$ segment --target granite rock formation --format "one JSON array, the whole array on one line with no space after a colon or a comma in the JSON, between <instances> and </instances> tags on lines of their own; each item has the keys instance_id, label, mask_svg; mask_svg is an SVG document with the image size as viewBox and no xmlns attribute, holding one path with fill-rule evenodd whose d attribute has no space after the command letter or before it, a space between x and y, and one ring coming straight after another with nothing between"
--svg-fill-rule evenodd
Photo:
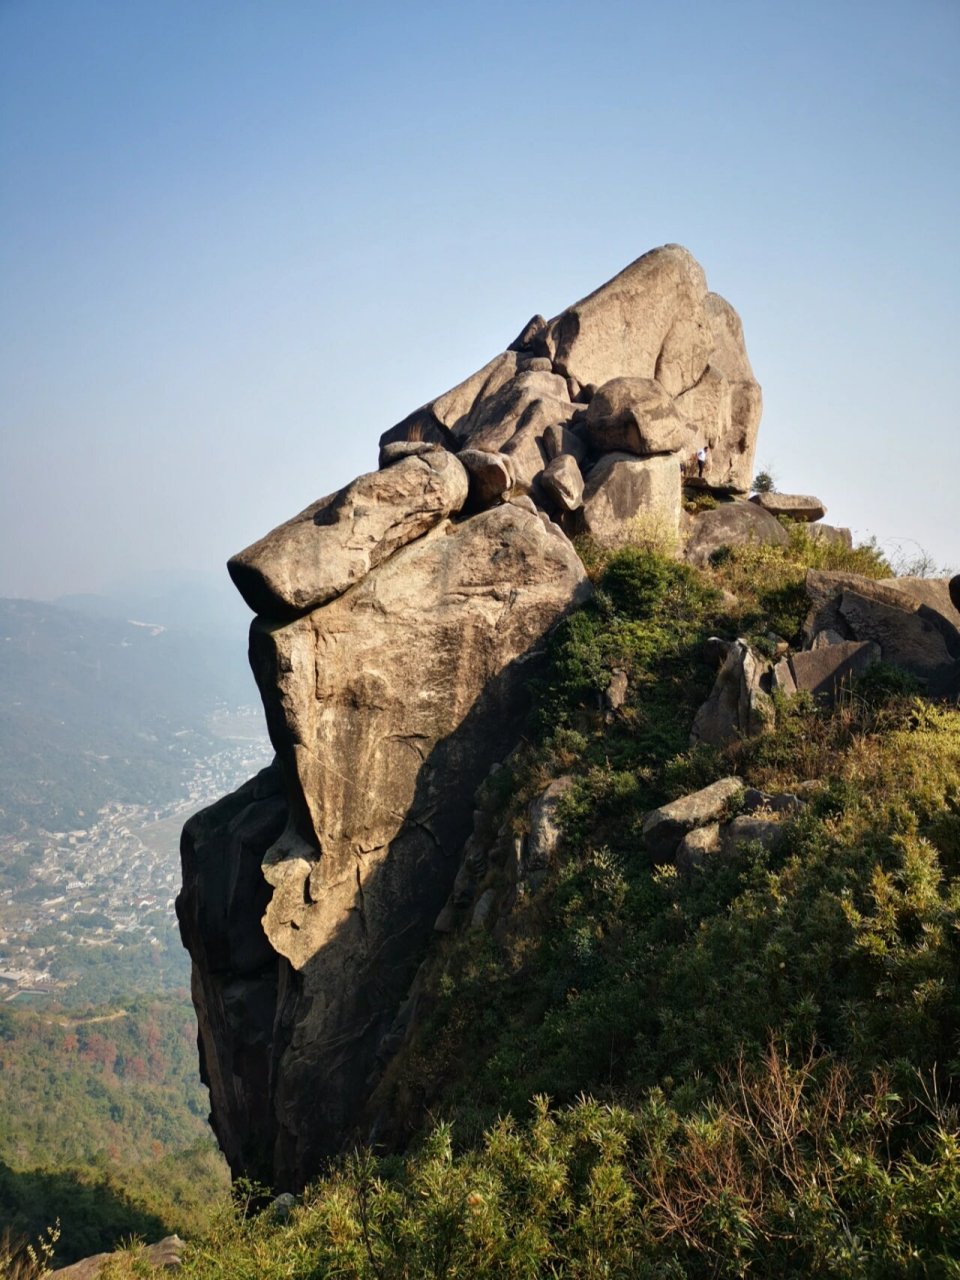
<instances>
[{"instance_id":1,"label":"granite rock formation","mask_svg":"<svg viewBox=\"0 0 960 1280\"><path fill-rule=\"evenodd\" d=\"M465 895L475 791L520 739L531 684L551 629L591 591L569 534L585 529L601 542L622 542L639 520L680 534L682 475L700 444L710 446L709 485L744 494L749 488L761 404L736 313L708 290L701 268L684 248L668 245L643 256L606 284L550 321L536 315L504 353L382 434L378 468L311 506L230 560L229 574L253 612L249 652L276 754L273 767L188 822L182 839L183 887L177 902L182 936L191 953L203 1075L210 1088L213 1126L235 1174L255 1177L280 1190L298 1190L330 1156L358 1137L414 997L416 975L432 936ZM532 838L515 850L517 894L531 889L551 857L553 792L531 814ZM483 896L471 909L478 928L484 922ZM751 506L751 523L774 518Z\"/></svg>"}]
</instances>

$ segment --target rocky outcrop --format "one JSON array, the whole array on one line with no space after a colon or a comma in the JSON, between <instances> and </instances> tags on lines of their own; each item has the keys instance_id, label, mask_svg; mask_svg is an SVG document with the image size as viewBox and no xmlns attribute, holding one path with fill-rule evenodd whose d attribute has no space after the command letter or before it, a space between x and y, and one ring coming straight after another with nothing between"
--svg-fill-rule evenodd
<instances>
[{"instance_id":1,"label":"rocky outcrop","mask_svg":"<svg viewBox=\"0 0 960 1280\"><path fill-rule=\"evenodd\" d=\"M949 599L949 586L917 585L927 580L891 579L880 582L854 574L810 569L805 583L812 607L805 624L805 637L810 645L821 632L842 640L869 641L876 645L883 660L900 667L925 681L929 692L936 693L953 688L960 660L960 628L946 616Z\"/></svg>"},{"instance_id":2,"label":"rocky outcrop","mask_svg":"<svg viewBox=\"0 0 960 1280\"><path fill-rule=\"evenodd\" d=\"M643 821L642 833L645 846L653 858L659 861L668 861L674 859L681 842L693 830L718 822L725 814L732 801L742 793L744 784L741 778L732 776L720 780L695 793L690 794L650 812Z\"/></svg>"},{"instance_id":3,"label":"rocky outcrop","mask_svg":"<svg viewBox=\"0 0 960 1280\"><path fill-rule=\"evenodd\" d=\"M826 513L826 507L818 498L807 495L795 495L772 492L755 493L749 500L776 517L787 517L799 522L810 523L821 520Z\"/></svg>"},{"instance_id":4,"label":"rocky outcrop","mask_svg":"<svg viewBox=\"0 0 960 1280\"><path fill-rule=\"evenodd\" d=\"M203 1076L210 1089L213 1125L233 1171L295 1191L356 1136L416 1006L416 975L432 938L468 909L471 927L495 929L547 875L559 835L554 813L570 780L558 778L528 807L526 833L481 831L472 805L476 788L519 741L530 689L552 627L591 592L586 573L566 533L582 528L606 544L654 534L659 545L678 541L682 464L700 443L711 448L711 482L747 492L761 405L734 311L707 289L702 270L685 249L668 246L653 251L551 321L535 316L506 351L381 435L378 470L317 501L229 561L230 575L253 612L249 651L277 758L274 767L189 821L182 838L183 887L177 902L182 936L191 953ZM607 692L608 715L619 715L627 678ZM483 883L483 860L499 858L496 882Z\"/></svg>"},{"instance_id":5,"label":"rocky outcrop","mask_svg":"<svg viewBox=\"0 0 960 1280\"><path fill-rule=\"evenodd\" d=\"M282 799L269 779L192 819L183 836L184 887L178 904L184 939L193 954L204 1073L210 1086L215 1128L235 1172L255 1173L277 1186L298 1187L350 1137L377 1069L379 1048L405 995L440 907L451 888L475 786L515 742L524 717L526 689L551 626L590 591L585 573L567 537L545 517L507 502L457 522L444 520L382 561L352 588L296 619L259 617L251 629L251 657L284 783ZM241 936L253 954L239 955ZM242 867L239 886L229 877Z\"/></svg>"},{"instance_id":6,"label":"rocky outcrop","mask_svg":"<svg viewBox=\"0 0 960 1280\"><path fill-rule=\"evenodd\" d=\"M611 452L628 452L640 457L670 453L678 464L691 461L700 444L709 446L709 484L745 494L749 489L762 400L747 357L739 318L726 301L708 292L702 269L685 249L670 244L644 255L600 288L550 321L534 316L509 349L449 391L415 411L381 437L381 445L403 440L436 442L449 449L500 452L513 457L516 479L527 487L535 501L550 514L556 494L538 484L546 465L569 452L588 482L591 468ZM560 506L571 511L565 496Z\"/></svg>"},{"instance_id":7,"label":"rocky outcrop","mask_svg":"<svg viewBox=\"0 0 960 1280\"><path fill-rule=\"evenodd\" d=\"M154 1245L133 1247L129 1250L94 1255L65 1267L41 1272L44 1276L59 1277L63 1280L94 1280L103 1274L116 1274L112 1271L104 1272L106 1265L120 1266L126 1274L148 1274L152 1271L174 1271L181 1267L185 1243L178 1235L170 1235ZM136 1272L127 1269L131 1266L136 1267Z\"/></svg>"},{"instance_id":8,"label":"rocky outcrop","mask_svg":"<svg viewBox=\"0 0 960 1280\"><path fill-rule=\"evenodd\" d=\"M771 703L768 669L744 640L738 639L727 646L725 657L709 697L696 714L690 736L691 744L704 743L715 746L722 746L737 739L756 736L772 721L773 708Z\"/></svg>"}]
</instances>

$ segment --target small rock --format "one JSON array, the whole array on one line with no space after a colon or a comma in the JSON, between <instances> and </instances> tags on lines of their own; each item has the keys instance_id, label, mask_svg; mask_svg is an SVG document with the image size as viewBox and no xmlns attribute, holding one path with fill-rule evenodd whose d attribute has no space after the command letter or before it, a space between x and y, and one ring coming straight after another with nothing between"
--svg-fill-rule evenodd
<instances>
[{"instance_id":1,"label":"small rock","mask_svg":"<svg viewBox=\"0 0 960 1280\"><path fill-rule=\"evenodd\" d=\"M587 446L581 437L567 426L562 423L551 423L543 431L543 443L548 459L552 461L559 455L568 454L574 457L578 463L583 463L587 453Z\"/></svg>"},{"instance_id":2,"label":"small rock","mask_svg":"<svg viewBox=\"0 0 960 1280\"><path fill-rule=\"evenodd\" d=\"M584 482L580 469L574 457L569 454L560 454L553 459L544 470L541 477L542 486L566 512L577 511L583 504Z\"/></svg>"},{"instance_id":3,"label":"small rock","mask_svg":"<svg viewBox=\"0 0 960 1280\"><path fill-rule=\"evenodd\" d=\"M625 702L628 690L628 679L624 670L616 669L612 673L611 678L604 695L606 705L609 711L619 710Z\"/></svg>"},{"instance_id":4,"label":"small rock","mask_svg":"<svg viewBox=\"0 0 960 1280\"><path fill-rule=\"evenodd\" d=\"M471 928L475 929L484 928L492 914L496 899L496 891L492 888L487 888L480 896L475 906L471 920Z\"/></svg>"},{"instance_id":5,"label":"small rock","mask_svg":"<svg viewBox=\"0 0 960 1280\"><path fill-rule=\"evenodd\" d=\"M685 835L676 852L675 864L681 873L690 874L694 869L702 864L706 857L716 853L720 850L720 828L718 823L711 823L705 826L696 828Z\"/></svg>"},{"instance_id":6,"label":"small rock","mask_svg":"<svg viewBox=\"0 0 960 1280\"><path fill-rule=\"evenodd\" d=\"M509 495L506 500L510 505L518 507L535 515L539 514L537 506L529 495L521 493Z\"/></svg>"},{"instance_id":7,"label":"small rock","mask_svg":"<svg viewBox=\"0 0 960 1280\"><path fill-rule=\"evenodd\" d=\"M522 356L517 363L517 373L530 371L537 372L552 372L552 364L548 357L541 356Z\"/></svg>"},{"instance_id":8,"label":"small rock","mask_svg":"<svg viewBox=\"0 0 960 1280\"><path fill-rule=\"evenodd\" d=\"M285 1222L289 1217L298 1204L297 1197L289 1192L283 1192L274 1199L269 1207L268 1212L276 1221Z\"/></svg>"},{"instance_id":9,"label":"small rock","mask_svg":"<svg viewBox=\"0 0 960 1280\"><path fill-rule=\"evenodd\" d=\"M721 852L727 858L737 857L743 844L759 841L765 849L774 850L783 840L783 826L779 821L747 815L740 815L724 826L721 832Z\"/></svg>"},{"instance_id":10,"label":"small rock","mask_svg":"<svg viewBox=\"0 0 960 1280\"><path fill-rule=\"evenodd\" d=\"M503 454L474 449L464 449L457 455L458 459L468 472L470 482L471 498L480 505L486 505L501 497L513 487L514 477L512 464Z\"/></svg>"}]
</instances>

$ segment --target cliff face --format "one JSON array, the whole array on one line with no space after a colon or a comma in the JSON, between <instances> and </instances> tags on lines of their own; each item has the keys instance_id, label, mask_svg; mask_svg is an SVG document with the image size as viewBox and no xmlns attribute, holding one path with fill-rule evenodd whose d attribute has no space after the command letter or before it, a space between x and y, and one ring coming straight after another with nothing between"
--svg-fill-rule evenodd
<instances>
[{"instance_id":1,"label":"cliff face","mask_svg":"<svg viewBox=\"0 0 960 1280\"><path fill-rule=\"evenodd\" d=\"M707 445L709 483L728 492L748 488L760 408L737 317L726 302L707 292L702 270L685 250L671 246L652 252L550 323L535 316L511 347L462 384L418 410L381 437L380 470L319 501L230 561L231 577L257 616L250 631L250 656L277 756L274 767L187 823L182 841L183 889L177 902L182 936L191 954L203 1073L210 1088L213 1124L233 1170L284 1188L297 1188L350 1139L392 1051L392 1026L451 888L473 823L473 794L489 771L517 743L546 637L561 617L588 597L590 584L568 535L581 529L614 541L639 520L653 521L669 537L680 533L681 475Z\"/></svg>"}]
</instances>

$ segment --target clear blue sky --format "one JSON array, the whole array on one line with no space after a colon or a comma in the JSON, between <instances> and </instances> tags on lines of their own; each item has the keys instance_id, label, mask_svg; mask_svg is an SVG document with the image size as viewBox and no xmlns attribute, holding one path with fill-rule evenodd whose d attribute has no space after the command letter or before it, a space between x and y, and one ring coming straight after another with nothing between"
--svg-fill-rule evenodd
<instances>
[{"instance_id":1,"label":"clear blue sky","mask_svg":"<svg viewBox=\"0 0 960 1280\"><path fill-rule=\"evenodd\" d=\"M504 348L533 312L556 313L655 244L685 243L740 314L766 405L757 462L770 464L784 490L818 493L835 522L924 549L960 569L958 298L960 7L956 0L756 2L309 3L296 0L0 0L0 594L50 596L153 570L219 570L225 558L318 496L375 467L379 432Z\"/></svg>"}]
</instances>

